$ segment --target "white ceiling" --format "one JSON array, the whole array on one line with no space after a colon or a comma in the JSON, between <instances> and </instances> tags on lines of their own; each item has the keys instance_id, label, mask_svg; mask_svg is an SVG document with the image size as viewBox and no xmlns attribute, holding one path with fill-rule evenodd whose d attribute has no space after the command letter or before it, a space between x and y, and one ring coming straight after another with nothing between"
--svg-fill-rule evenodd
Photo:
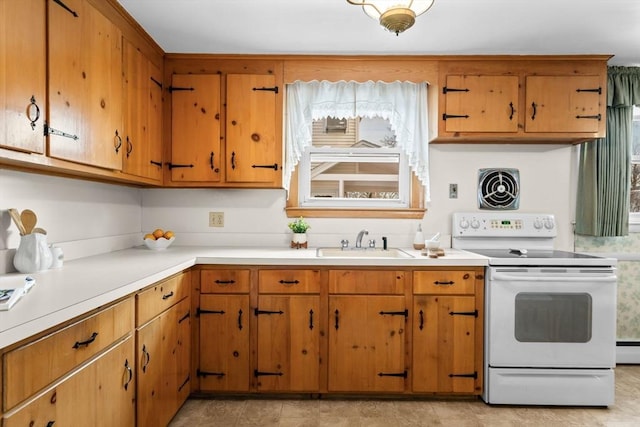
<instances>
[{"instance_id":1,"label":"white ceiling","mask_svg":"<svg viewBox=\"0 0 640 427\"><path fill-rule=\"evenodd\" d=\"M350 5L344 0L118 0L124 7L167 53L291 54L400 55L423 54L431 55L502 54L613 54L610 65L640 66L640 0L437 0L430 10L418 17L414 26L398 36L383 30L376 21L365 15L360 7Z\"/></svg>"}]
</instances>

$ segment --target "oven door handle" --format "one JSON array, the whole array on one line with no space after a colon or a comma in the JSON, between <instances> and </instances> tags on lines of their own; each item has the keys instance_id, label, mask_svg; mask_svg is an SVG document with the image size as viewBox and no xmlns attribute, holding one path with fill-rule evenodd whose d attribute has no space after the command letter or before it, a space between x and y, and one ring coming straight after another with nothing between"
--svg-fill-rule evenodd
<instances>
[{"instance_id":1,"label":"oven door handle","mask_svg":"<svg viewBox=\"0 0 640 427\"><path fill-rule=\"evenodd\" d=\"M492 275L491 280L500 281L516 281L520 282L524 281L547 282L574 282L607 283L613 283L617 280L615 275L599 276L582 275L560 276L556 275L552 276L517 275L511 274L496 273Z\"/></svg>"}]
</instances>

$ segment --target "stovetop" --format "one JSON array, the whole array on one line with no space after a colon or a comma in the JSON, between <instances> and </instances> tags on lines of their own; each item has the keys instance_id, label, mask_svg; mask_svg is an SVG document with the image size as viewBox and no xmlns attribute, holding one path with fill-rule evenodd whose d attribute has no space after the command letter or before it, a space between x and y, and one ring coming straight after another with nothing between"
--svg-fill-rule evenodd
<instances>
[{"instance_id":1,"label":"stovetop","mask_svg":"<svg viewBox=\"0 0 640 427\"><path fill-rule=\"evenodd\" d=\"M616 264L616 260L581 253L553 250L529 250L518 248L516 249L466 249L466 250L489 258L489 265L496 266L581 266L587 267L596 266L609 267Z\"/></svg>"}]
</instances>

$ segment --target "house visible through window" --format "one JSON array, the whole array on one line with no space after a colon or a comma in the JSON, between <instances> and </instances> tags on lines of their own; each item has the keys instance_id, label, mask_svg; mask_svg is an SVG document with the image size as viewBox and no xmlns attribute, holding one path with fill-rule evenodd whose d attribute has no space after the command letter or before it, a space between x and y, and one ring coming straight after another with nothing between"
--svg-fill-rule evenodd
<instances>
[{"instance_id":1,"label":"house visible through window","mask_svg":"<svg viewBox=\"0 0 640 427\"><path fill-rule=\"evenodd\" d=\"M371 118L351 118L338 120L329 117L313 121L312 138L312 145L306 149L300 161L300 177L299 182L301 206L354 206L363 207L370 206L407 207L409 196L409 171L404 153L397 146L396 136L388 121L379 117Z\"/></svg>"}]
</instances>

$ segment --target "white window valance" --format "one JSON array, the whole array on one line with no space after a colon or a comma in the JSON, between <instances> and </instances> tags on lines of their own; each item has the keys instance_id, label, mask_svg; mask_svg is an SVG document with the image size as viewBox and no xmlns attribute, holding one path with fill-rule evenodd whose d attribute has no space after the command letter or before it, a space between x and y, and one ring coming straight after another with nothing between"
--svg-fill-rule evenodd
<instances>
[{"instance_id":1,"label":"white window valance","mask_svg":"<svg viewBox=\"0 0 640 427\"><path fill-rule=\"evenodd\" d=\"M346 118L367 117L380 117L388 120L395 133L398 145L406 155L409 165L425 188L425 200L430 201L429 181L427 91L427 83L367 81L363 83L351 81L313 81L307 82L298 81L287 85L287 111L285 125L285 147L284 188L289 191L291 175L303 153L312 143L312 121L326 117Z\"/></svg>"}]
</instances>

